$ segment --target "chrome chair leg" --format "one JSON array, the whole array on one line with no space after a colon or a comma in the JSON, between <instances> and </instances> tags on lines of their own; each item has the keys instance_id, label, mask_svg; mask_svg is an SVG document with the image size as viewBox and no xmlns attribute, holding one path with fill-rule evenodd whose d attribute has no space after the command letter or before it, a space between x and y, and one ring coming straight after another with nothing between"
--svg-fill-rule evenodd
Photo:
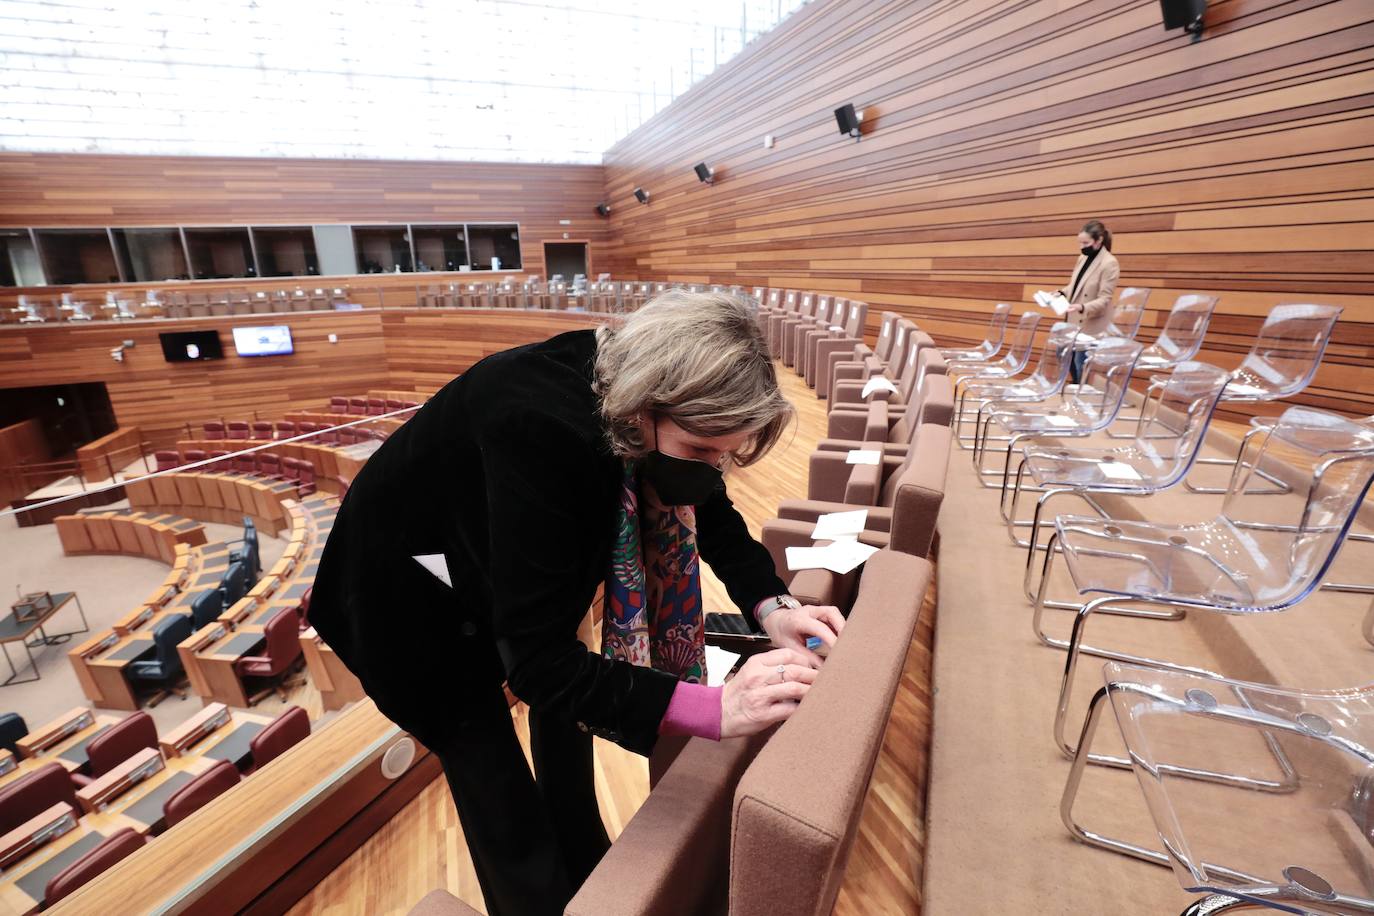
<instances>
[{"instance_id":1,"label":"chrome chair leg","mask_svg":"<svg viewBox=\"0 0 1374 916\"><path fill-rule=\"evenodd\" d=\"M1033 599L1033 628L1039 641L1053 648L1068 649L1068 642L1050 637L1042 631L1043 609L1048 608L1078 612L1085 606L1080 602L1051 600L1046 597L1052 562L1059 539L1058 531L1054 531L1045 545L1046 556L1042 568L1040 584ZM1102 613L1145 619L1178 620L1186 617L1186 611L1180 607L1172 607L1168 612L1150 608L1133 608L1122 606L1111 606L1101 609ZM1027 595L1030 595L1030 578L1028 574L1025 581ZM1121 602L1128 600L1113 596L1112 601ZM1108 654L1101 657L1118 658L1116 654ZM1100 654L1096 651L1089 654Z\"/></svg>"},{"instance_id":2,"label":"chrome chair leg","mask_svg":"<svg viewBox=\"0 0 1374 916\"><path fill-rule=\"evenodd\" d=\"M1239 469L1244 452L1255 435L1262 432L1267 434L1268 430L1253 428L1245 432L1234 458L1210 458L1198 457L1194 459L1194 465L1228 466L1233 469L1233 474ZM1267 489L1247 489L1247 494L1256 495L1286 495L1293 492L1292 486L1285 481L1257 466L1254 473L1277 486ZM1183 483L1188 492L1203 494L1224 494L1228 492L1228 487L1209 487L1193 485L1185 476Z\"/></svg>"},{"instance_id":3,"label":"chrome chair leg","mask_svg":"<svg viewBox=\"0 0 1374 916\"><path fill-rule=\"evenodd\" d=\"M1339 592L1362 594L1374 594L1374 584L1344 583L1329 582L1321 584L1320 589ZM1374 534L1352 533L1347 535L1347 541L1351 541L1363 543L1374 543Z\"/></svg>"},{"instance_id":4,"label":"chrome chair leg","mask_svg":"<svg viewBox=\"0 0 1374 916\"><path fill-rule=\"evenodd\" d=\"M1084 653L1175 672L1220 678L1219 674L1200 668L1085 646L1082 637L1089 614L1120 599L1109 596L1091 601L1082 607L1076 615L1068 644L1068 653L1062 678L1054 722L1054 739L1061 752L1071 760L1075 760L1083 749L1081 739L1078 747L1069 746L1065 737L1067 714L1080 655ZM1272 793L1290 793L1298 788L1299 782L1294 766L1269 730L1260 727L1260 732L1281 773L1279 780L1259 779L1235 774L1183 766L1170 766L1170 772L1188 778ZM1088 763L1128 770L1132 765L1128 758L1088 753L1083 753Z\"/></svg>"},{"instance_id":5,"label":"chrome chair leg","mask_svg":"<svg viewBox=\"0 0 1374 916\"><path fill-rule=\"evenodd\" d=\"M1372 602L1370 608L1366 614L1363 627L1365 640L1374 647L1374 602Z\"/></svg>"},{"instance_id":6,"label":"chrome chair leg","mask_svg":"<svg viewBox=\"0 0 1374 916\"><path fill-rule=\"evenodd\" d=\"M1213 894L1190 903L1180 916L1219 916L1241 909L1262 910L1270 909L1259 904L1222 894Z\"/></svg>"}]
</instances>

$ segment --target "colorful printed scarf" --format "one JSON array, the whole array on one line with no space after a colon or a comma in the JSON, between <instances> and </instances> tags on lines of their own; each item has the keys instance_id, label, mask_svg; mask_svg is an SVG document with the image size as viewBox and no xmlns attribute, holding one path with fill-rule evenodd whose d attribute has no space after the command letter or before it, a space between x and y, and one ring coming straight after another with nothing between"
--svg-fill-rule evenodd
<instances>
[{"instance_id":1,"label":"colorful printed scarf","mask_svg":"<svg viewBox=\"0 0 1374 916\"><path fill-rule=\"evenodd\" d=\"M695 512L692 506L669 507L661 512L646 501L641 508L638 490L637 462L627 460L617 518L617 530L604 592L602 655L674 674L680 679L694 684L703 681L705 645L699 563L695 534Z\"/></svg>"}]
</instances>

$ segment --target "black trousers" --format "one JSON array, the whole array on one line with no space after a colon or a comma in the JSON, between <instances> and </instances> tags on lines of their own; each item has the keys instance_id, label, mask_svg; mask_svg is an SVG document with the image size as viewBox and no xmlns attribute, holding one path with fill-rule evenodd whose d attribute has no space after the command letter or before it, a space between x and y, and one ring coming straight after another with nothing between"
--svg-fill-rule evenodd
<instances>
[{"instance_id":1,"label":"black trousers","mask_svg":"<svg viewBox=\"0 0 1374 916\"><path fill-rule=\"evenodd\" d=\"M527 914L559 914L611 845L595 797L591 735L569 722L531 709L530 722L533 774L520 747L502 688L463 698L474 705L449 742L435 750L443 766L490 916L523 916Z\"/></svg>"},{"instance_id":2,"label":"black trousers","mask_svg":"<svg viewBox=\"0 0 1374 916\"><path fill-rule=\"evenodd\" d=\"M1081 382L1083 369L1088 355L1089 350L1079 350L1075 349L1072 354L1070 368L1070 383L1077 384Z\"/></svg>"}]
</instances>

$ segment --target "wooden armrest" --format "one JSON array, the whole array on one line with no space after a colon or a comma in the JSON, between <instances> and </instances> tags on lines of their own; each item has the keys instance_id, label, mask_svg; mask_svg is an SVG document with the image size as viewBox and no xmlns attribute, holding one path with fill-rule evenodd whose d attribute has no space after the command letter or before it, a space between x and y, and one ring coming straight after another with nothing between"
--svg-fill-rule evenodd
<instances>
[{"instance_id":1,"label":"wooden armrest","mask_svg":"<svg viewBox=\"0 0 1374 916\"><path fill-rule=\"evenodd\" d=\"M145 748L75 793L85 813L95 813L104 809L118 796L165 768L165 762L159 749Z\"/></svg>"}]
</instances>

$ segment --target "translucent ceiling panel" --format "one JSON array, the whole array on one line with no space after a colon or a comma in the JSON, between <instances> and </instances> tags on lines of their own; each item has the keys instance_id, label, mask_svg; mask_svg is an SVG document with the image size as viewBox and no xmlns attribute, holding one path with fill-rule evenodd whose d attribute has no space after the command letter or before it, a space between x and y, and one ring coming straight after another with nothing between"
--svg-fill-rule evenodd
<instances>
[{"instance_id":1,"label":"translucent ceiling panel","mask_svg":"<svg viewBox=\"0 0 1374 916\"><path fill-rule=\"evenodd\" d=\"M190 5L170 0L72 0L59 4L0 0L0 52L5 58L0 91L7 104L0 130L0 149L195 155L301 156L507 161L599 162L603 151L801 5L802 0L682 0L672 4L622 0L539 3L514 0L298 0L289 4L236 0Z\"/></svg>"}]
</instances>

